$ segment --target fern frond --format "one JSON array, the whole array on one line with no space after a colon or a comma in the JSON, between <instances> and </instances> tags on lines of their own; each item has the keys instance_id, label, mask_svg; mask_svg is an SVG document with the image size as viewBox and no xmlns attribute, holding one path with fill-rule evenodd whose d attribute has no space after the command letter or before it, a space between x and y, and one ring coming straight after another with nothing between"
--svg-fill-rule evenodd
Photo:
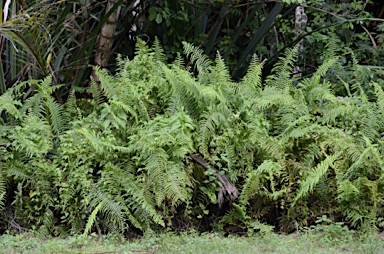
<instances>
[{"instance_id":1,"label":"fern frond","mask_svg":"<svg viewBox=\"0 0 384 254\"><path fill-rule=\"evenodd\" d=\"M373 84L375 93L377 100L378 107L380 112L384 112L384 93L383 89L380 85L375 82Z\"/></svg>"},{"instance_id":2,"label":"fern frond","mask_svg":"<svg viewBox=\"0 0 384 254\"><path fill-rule=\"evenodd\" d=\"M67 101L64 106L64 110L63 114L65 114L66 119L70 119L71 115L77 114L78 113L77 106L77 102L75 92L75 90L72 90L69 95Z\"/></svg>"},{"instance_id":3,"label":"fern frond","mask_svg":"<svg viewBox=\"0 0 384 254\"><path fill-rule=\"evenodd\" d=\"M25 114L34 114L34 115L46 118L48 113L50 112L46 112L45 104L43 95L40 93L36 93L36 94L29 98L24 102L22 107L20 109L20 113Z\"/></svg>"},{"instance_id":4,"label":"fern frond","mask_svg":"<svg viewBox=\"0 0 384 254\"><path fill-rule=\"evenodd\" d=\"M31 166L32 165L27 165L24 163L20 161L15 161L11 162L7 162L5 166L6 168L7 175L10 176L14 177L16 180L30 182L28 183L36 184L36 180L30 174L31 170L32 172L34 170L30 168Z\"/></svg>"},{"instance_id":5,"label":"fern frond","mask_svg":"<svg viewBox=\"0 0 384 254\"><path fill-rule=\"evenodd\" d=\"M19 101L14 100L9 91L0 96L0 112L2 112L4 110L12 116L16 118L17 119L21 117L21 115L18 108L19 107L22 105Z\"/></svg>"},{"instance_id":6,"label":"fern frond","mask_svg":"<svg viewBox=\"0 0 384 254\"><path fill-rule=\"evenodd\" d=\"M315 73L315 74L312 75L311 79L315 79L318 83L320 82L320 78L325 76L328 71L338 60L336 57L332 57L325 60L317 69Z\"/></svg>"},{"instance_id":7,"label":"fern frond","mask_svg":"<svg viewBox=\"0 0 384 254\"><path fill-rule=\"evenodd\" d=\"M365 162L369 161L372 164L376 164L376 167L381 169L382 171L384 168L384 161L380 152L376 144L372 144L370 140L366 137L364 137L365 142L366 144L366 148L362 151L361 152L360 150L359 157L354 160L353 159L353 163L344 174L344 179L348 179L349 181L353 177L359 176L360 175L354 171L358 169L359 168L364 167L365 163ZM380 177L384 179L384 176Z\"/></svg>"},{"instance_id":8,"label":"fern frond","mask_svg":"<svg viewBox=\"0 0 384 254\"><path fill-rule=\"evenodd\" d=\"M106 70L101 68L97 66L95 66L94 69L97 76L100 82L100 85L104 92L108 97L109 98L114 100L118 100L118 97L116 89L114 84L116 83L115 78L108 74Z\"/></svg>"},{"instance_id":9,"label":"fern frond","mask_svg":"<svg viewBox=\"0 0 384 254\"><path fill-rule=\"evenodd\" d=\"M208 156L208 147L214 134L218 128L223 128L228 126L228 122L227 118L223 113L223 112L218 109L216 110L212 110L208 112L207 112L201 117L203 118L199 123L199 124L198 128L200 133L199 140L199 145L200 152L206 156Z\"/></svg>"},{"instance_id":10,"label":"fern frond","mask_svg":"<svg viewBox=\"0 0 384 254\"><path fill-rule=\"evenodd\" d=\"M95 106L102 104L104 101L99 87L93 79L91 82L90 88L89 88L92 95L93 101Z\"/></svg>"},{"instance_id":11,"label":"fern frond","mask_svg":"<svg viewBox=\"0 0 384 254\"><path fill-rule=\"evenodd\" d=\"M170 162L172 163L168 163L168 168L166 172L165 171L165 176L163 186L163 191L165 194L166 200L170 200L171 206L173 208L177 207L179 204L187 202L190 198L187 186L191 186L190 178L184 170L184 166L179 163L174 163Z\"/></svg>"},{"instance_id":12,"label":"fern frond","mask_svg":"<svg viewBox=\"0 0 384 254\"><path fill-rule=\"evenodd\" d=\"M2 171L4 166L3 166L0 161L0 211L1 213L4 208L4 203L6 195L6 183L5 176Z\"/></svg>"},{"instance_id":13,"label":"fern frond","mask_svg":"<svg viewBox=\"0 0 384 254\"><path fill-rule=\"evenodd\" d=\"M281 91L280 89L273 86L266 86L262 91L259 98L258 99L258 103L253 105L256 109L265 110L273 106L286 106L295 105L295 102L296 103L294 99L290 94L285 91Z\"/></svg>"},{"instance_id":14,"label":"fern frond","mask_svg":"<svg viewBox=\"0 0 384 254\"><path fill-rule=\"evenodd\" d=\"M203 50L202 50L195 46L187 42L183 42L184 49L184 53L188 56L186 57L191 57L191 61L193 64L194 62L200 76L204 74L207 73L209 68L212 64L211 60L204 54Z\"/></svg>"},{"instance_id":15,"label":"fern frond","mask_svg":"<svg viewBox=\"0 0 384 254\"><path fill-rule=\"evenodd\" d=\"M173 63L174 66L180 69L186 68L184 67L185 65L185 63L183 58L179 52L178 52L176 57Z\"/></svg>"},{"instance_id":16,"label":"fern frond","mask_svg":"<svg viewBox=\"0 0 384 254\"><path fill-rule=\"evenodd\" d=\"M249 90L253 91L253 93L258 93L261 91L262 81L262 71L265 61L264 61L260 63L256 55L254 55L251 62L247 72L242 81L240 87L241 88L243 87L250 88Z\"/></svg>"},{"instance_id":17,"label":"fern frond","mask_svg":"<svg viewBox=\"0 0 384 254\"><path fill-rule=\"evenodd\" d=\"M328 156L327 157L324 161L323 161L319 163L316 167L310 170L309 174L305 180L301 182L299 191L298 192L291 205L294 206L298 200L313 190L317 183L319 182L320 178L324 176L324 175L333 164L338 158L340 155L340 153L332 155Z\"/></svg>"},{"instance_id":18,"label":"fern frond","mask_svg":"<svg viewBox=\"0 0 384 254\"><path fill-rule=\"evenodd\" d=\"M31 80L27 82L31 85L36 85L39 91L44 97L48 97L52 95L55 91L63 86L64 85L58 85L52 86L52 76L49 75L42 80Z\"/></svg>"},{"instance_id":19,"label":"fern frond","mask_svg":"<svg viewBox=\"0 0 384 254\"><path fill-rule=\"evenodd\" d=\"M171 83L173 90L173 94L171 98L172 104L169 105L169 111L171 111L171 108L174 108L173 112L177 111L186 110L189 114L195 118L198 118L198 115L201 110L200 107L200 103L202 103L202 94L201 92L202 88L200 84L196 82L194 78L186 71L175 67L172 70L165 66L163 66L163 70L165 74L167 80Z\"/></svg>"},{"instance_id":20,"label":"fern frond","mask_svg":"<svg viewBox=\"0 0 384 254\"><path fill-rule=\"evenodd\" d=\"M93 189L94 193L90 193L90 197L91 205L96 207L100 206L99 210L102 215L111 223L120 231L122 232L125 228L125 214L123 210L124 209L124 205L120 202L116 200L112 197L106 193L103 192L99 189ZM86 232L85 230L84 233Z\"/></svg>"},{"instance_id":21,"label":"fern frond","mask_svg":"<svg viewBox=\"0 0 384 254\"><path fill-rule=\"evenodd\" d=\"M94 223L95 219L96 221L96 216L98 212L101 208L103 204L104 200L103 200L96 206L88 218L85 229L84 228L84 233L81 235L84 237L90 232L91 228Z\"/></svg>"},{"instance_id":22,"label":"fern frond","mask_svg":"<svg viewBox=\"0 0 384 254\"><path fill-rule=\"evenodd\" d=\"M47 121L36 116L30 113L24 120L21 126L17 126L14 131L12 137L16 141L15 146L16 150L24 151L28 157L37 156L47 154L51 150L53 146L53 142L51 128Z\"/></svg>"},{"instance_id":23,"label":"fern frond","mask_svg":"<svg viewBox=\"0 0 384 254\"><path fill-rule=\"evenodd\" d=\"M66 128L66 121L64 117L62 104L61 105L54 101L52 97L50 95L46 100L46 105L48 109L49 113L49 119L50 125L52 128L52 132L57 135L60 135Z\"/></svg>"},{"instance_id":24,"label":"fern frond","mask_svg":"<svg viewBox=\"0 0 384 254\"><path fill-rule=\"evenodd\" d=\"M293 69L293 67L298 56L298 46L294 47L296 48L291 49L287 49L284 57L280 57L278 63L273 67L272 72L273 74L268 77L267 82L268 85L273 86L279 89L286 89L292 87L292 82L290 77L292 73Z\"/></svg>"},{"instance_id":25,"label":"fern frond","mask_svg":"<svg viewBox=\"0 0 384 254\"><path fill-rule=\"evenodd\" d=\"M214 77L210 79L211 86L212 85L213 85L217 87L222 87L226 85L231 83L231 78L228 67L227 66L224 61L219 52L217 52L215 62L216 63L208 68L211 70L211 75L209 75Z\"/></svg>"},{"instance_id":26,"label":"fern frond","mask_svg":"<svg viewBox=\"0 0 384 254\"><path fill-rule=\"evenodd\" d=\"M160 42L158 38L159 37L155 37L155 39L151 48L154 54L154 59L157 61L161 61L159 62L165 63L167 59L166 60L166 55L165 55L163 47L162 47Z\"/></svg>"},{"instance_id":27,"label":"fern frond","mask_svg":"<svg viewBox=\"0 0 384 254\"><path fill-rule=\"evenodd\" d=\"M233 207L222 217L219 223L219 227L222 229L227 224L237 224L240 222L246 222L249 218L246 213L246 209L244 206L240 205L238 205L234 203L235 204L232 204Z\"/></svg>"}]
</instances>

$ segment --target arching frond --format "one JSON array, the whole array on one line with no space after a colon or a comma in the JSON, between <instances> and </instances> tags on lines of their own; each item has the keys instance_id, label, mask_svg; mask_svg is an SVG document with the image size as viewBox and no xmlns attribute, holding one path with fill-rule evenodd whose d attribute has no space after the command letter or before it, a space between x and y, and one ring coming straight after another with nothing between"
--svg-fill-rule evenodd
<instances>
[{"instance_id":1,"label":"arching frond","mask_svg":"<svg viewBox=\"0 0 384 254\"><path fill-rule=\"evenodd\" d=\"M183 42L184 49L184 53L188 56L186 57L191 57L192 64L196 64L195 65L198 71L199 75L202 75L208 72L208 70L212 63L210 59L204 54L203 50L202 50L195 46L187 42Z\"/></svg>"},{"instance_id":2,"label":"arching frond","mask_svg":"<svg viewBox=\"0 0 384 254\"><path fill-rule=\"evenodd\" d=\"M298 47L296 46L295 48L291 49L287 49L284 57L280 57L278 62L274 67L272 70L273 74L267 78L267 84L283 90L288 88L292 86L292 82L290 77L292 74L293 67L298 55Z\"/></svg>"},{"instance_id":3,"label":"arching frond","mask_svg":"<svg viewBox=\"0 0 384 254\"><path fill-rule=\"evenodd\" d=\"M327 158L316 166L316 168L311 169L309 174L305 181L301 182L299 191L298 192L291 205L294 206L298 200L308 193L312 191L313 190L315 186L328 170L338 158L341 154L335 154L333 155L327 156Z\"/></svg>"}]
</instances>

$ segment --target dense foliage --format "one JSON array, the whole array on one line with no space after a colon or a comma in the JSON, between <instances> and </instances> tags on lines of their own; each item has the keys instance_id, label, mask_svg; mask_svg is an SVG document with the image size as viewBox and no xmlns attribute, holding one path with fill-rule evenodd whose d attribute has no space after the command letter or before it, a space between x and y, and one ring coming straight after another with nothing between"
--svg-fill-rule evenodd
<instances>
[{"instance_id":1,"label":"dense foliage","mask_svg":"<svg viewBox=\"0 0 384 254\"><path fill-rule=\"evenodd\" d=\"M262 79L263 62L254 57L246 76L239 82L233 82L220 53L213 62L199 49L184 42L185 58L180 56L171 64L166 64L163 50L157 41L151 49L139 40L137 44L137 55L133 60L118 58L118 73L112 77L106 70L96 69L99 82L95 82L79 97L79 91L72 90L65 105L57 102L54 95L61 86L51 86L52 77L20 83L9 89L0 96L0 186L1 232L8 230L18 232L33 228L43 235L75 234L95 231L100 233L112 231L130 233L134 230L146 231L167 228L178 230L193 228L200 230L223 229L232 232L246 232L276 230L290 232L298 227L314 224L323 215L364 231L375 231L382 227L383 211L384 164L383 160L384 90L370 70L354 63L349 80L337 79L337 72L343 69L330 44L328 51L323 54L324 62L311 77L300 79L292 78L293 66L298 53L296 48L287 51L266 79ZM218 179L224 174L239 190L239 196L233 202ZM207 169L191 160L191 155L198 156L212 167ZM341 84L340 93L331 87Z\"/></svg>"},{"instance_id":2,"label":"dense foliage","mask_svg":"<svg viewBox=\"0 0 384 254\"><path fill-rule=\"evenodd\" d=\"M297 63L301 69L297 72L306 75L313 72L323 61L321 55L325 46L332 37L338 46L336 52L345 63L352 63L352 51L361 64L382 67L383 51L382 20L384 9L383 2L378 0L353 1L349 0L281 0L271 1L249 0L245 1L213 0L137 0L133 1L113 0L100 1L80 0L55 1L45 0L7 0L0 3L0 95L19 81L24 81L30 78L39 79L51 74L53 84L64 84L55 92L59 103L66 101L69 90L90 85L91 64L106 67L114 73L116 66L116 57L118 53L133 58L136 39L140 38L152 45L157 35L163 45L167 59L173 60L182 50L182 42L186 41L200 47L211 59L215 58L216 51L220 52L234 79L241 80L255 52L259 55L259 61L267 60L263 71L266 76L285 48L291 48L301 41L304 48L299 50L301 58ZM103 64L95 61L101 50L99 43L103 30L109 30L109 48L104 49L108 53ZM296 26L296 8L303 8L300 30ZM117 18L112 22L109 18L113 16L111 11L118 11Z\"/></svg>"}]
</instances>

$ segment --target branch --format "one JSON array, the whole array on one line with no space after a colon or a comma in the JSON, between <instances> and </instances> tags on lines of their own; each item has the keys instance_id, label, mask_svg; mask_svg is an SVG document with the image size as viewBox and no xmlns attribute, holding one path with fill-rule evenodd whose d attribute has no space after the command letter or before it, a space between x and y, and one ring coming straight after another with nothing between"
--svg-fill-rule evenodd
<instances>
[{"instance_id":1,"label":"branch","mask_svg":"<svg viewBox=\"0 0 384 254\"><path fill-rule=\"evenodd\" d=\"M190 155L190 158L206 169L210 169L211 168L215 170L217 179L220 183L221 181L222 187L218 195L218 202L220 206L223 202L223 192L225 191L230 195L231 199L231 201L233 201L239 196L239 192L235 186L229 179L226 175L221 174L218 170L211 166L202 159L194 155Z\"/></svg>"}]
</instances>

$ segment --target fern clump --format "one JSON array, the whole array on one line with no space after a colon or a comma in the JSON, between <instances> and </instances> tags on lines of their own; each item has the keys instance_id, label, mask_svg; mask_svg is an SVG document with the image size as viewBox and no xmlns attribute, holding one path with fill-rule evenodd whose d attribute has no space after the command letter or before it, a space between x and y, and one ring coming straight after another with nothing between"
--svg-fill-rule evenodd
<instances>
[{"instance_id":1,"label":"fern clump","mask_svg":"<svg viewBox=\"0 0 384 254\"><path fill-rule=\"evenodd\" d=\"M331 54L312 76L301 79L293 78L292 72L298 49L289 49L267 78L262 76L263 63L254 58L245 77L239 83L231 80L226 64L219 54L212 61L194 46L184 42L185 59L180 56L174 63L168 64L158 41L151 48L139 39L135 58L131 60L117 57L118 69L115 75L96 67L98 82L92 81L83 99L80 89L71 91L66 102L60 102L53 97L60 86L53 86L51 77L38 81L31 81L18 84L0 96L0 206L2 221L0 228L3 232L11 224L15 233L34 227L42 236L55 235L117 232L126 233L136 229L143 231L195 227L202 230L216 228L224 230L235 227L244 233L267 232L273 229L289 232L299 227L317 223L315 218L325 216L345 221L347 225L366 231L382 229L383 207L384 91L377 81L358 78L365 70L355 61L351 80L336 79L328 73L340 65L337 58Z\"/></svg>"}]
</instances>

